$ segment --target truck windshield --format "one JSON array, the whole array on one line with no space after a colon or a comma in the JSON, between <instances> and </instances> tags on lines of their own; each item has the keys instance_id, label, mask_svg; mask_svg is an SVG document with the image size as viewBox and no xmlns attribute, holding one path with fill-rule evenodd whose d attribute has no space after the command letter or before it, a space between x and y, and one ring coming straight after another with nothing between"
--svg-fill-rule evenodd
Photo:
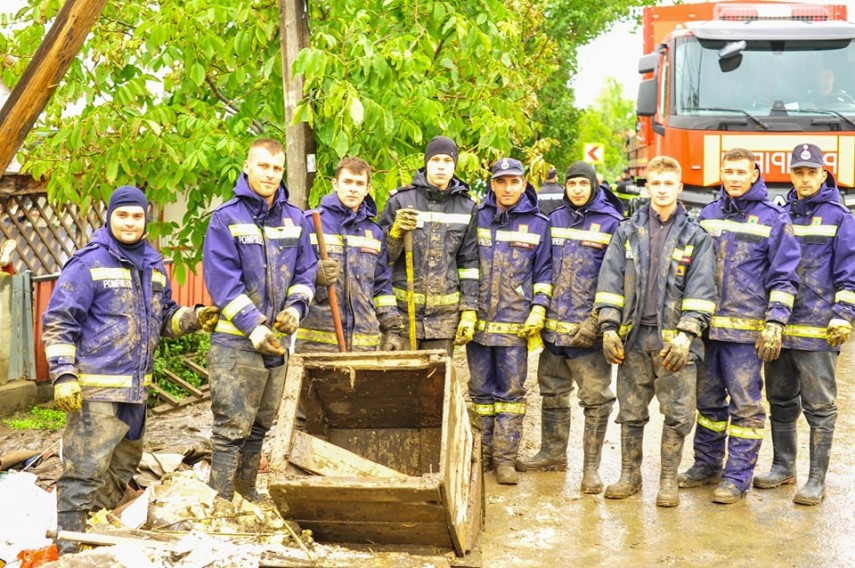
<instances>
[{"instance_id":1,"label":"truck windshield","mask_svg":"<svg viewBox=\"0 0 855 568\"><path fill-rule=\"evenodd\" d=\"M796 116L838 117L843 120L855 116L855 43L845 40L803 41L748 41L744 49L721 59L718 52L729 43L722 40L701 40L688 35L676 41L673 62L673 114L685 116L749 116L753 117Z\"/></svg>"}]
</instances>

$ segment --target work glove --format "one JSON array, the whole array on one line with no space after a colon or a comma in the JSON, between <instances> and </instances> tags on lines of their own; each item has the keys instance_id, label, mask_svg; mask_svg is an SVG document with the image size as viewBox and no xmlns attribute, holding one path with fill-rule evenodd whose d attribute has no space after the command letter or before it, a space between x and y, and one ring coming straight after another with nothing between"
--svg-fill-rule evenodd
<instances>
[{"instance_id":1,"label":"work glove","mask_svg":"<svg viewBox=\"0 0 855 568\"><path fill-rule=\"evenodd\" d=\"M212 333L216 326L219 320L219 308L215 306L200 306L195 308L195 314L199 325L202 330L208 333Z\"/></svg>"},{"instance_id":2,"label":"work glove","mask_svg":"<svg viewBox=\"0 0 855 568\"><path fill-rule=\"evenodd\" d=\"M266 325L258 325L252 332L249 337L254 349L263 355L276 356L281 356L286 353L286 349L282 347L275 335Z\"/></svg>"},{"instance_id":3,"label":"work glove","mask_svg":"<svg viewBox=\"0 0 855 568\"><path fill-rule=\"evenodd\" d=\"M73 374L63 374L57 381L54 387L54 400L59 408L66 412L74 412L80 410L82 406L82 395L81 388L77 379Z\"/></svg>"},{"instance_id":4,"label":"work glove","mask_svg":"<svg viewBox=\"0 0 855 568\"><path fill-rule=\"evenodd\" d=\"M620 364L623 362L625 354L623 344L616 330L610 330L603 333L603 351L606 361L611 364Z\"/></svg>"},{"instance_id":5,"label":"work glove","mask_svg":"<svg viewBox=\"0 0 855 568\"><path fill-rule=\"evenodd\" d=\"M274 324L274 328L278 331L286 335L292 335L298 328L300 320L300 316L298 310L293 307L288 307L277 314Z\"/></svg>"},{"instance_id":6,"label":"work glove","mask_svg":"<svg viewBox=\"0 0 855 568\"><path fill-rule=\"evenodd\" d=\"M838 318L834 318L829 321L827 328L827 342L830 346L837 347L849 340L852 330L852 326L848 321Z\"/></svg>"},{"instance_id":7,"label":"work glove","mask_svg":"<svg viewBox=\"0 0 855 568\"><path fill-rule=\"evenodd\" d=\"M758 356L762 361L767 362L776 360L780 354L782 343L782 335L783 325L777 322L766 322L764 330L761 333L755 344Z\"/></svg>"},{"instance_id":8,"label":"work glove","mask_svg":"<svg viewBox=\"0 0 855 568\"><path fill-rule=\"evenodd\" d=\"M326 286L335 285L337 282L339 271L339 261L335 259L324 259L318 261L318 270L316 280L316 284L319 286Z\"/></svg>"},{"instance_id":9,"label":"work glove","mask_svg":"<svg viewBox=\"0 0 855 568\"><path fill-rule=\"evenodd\" d=\"M575 331L570 337L570 345L574 347L583 348L591 348L596 342L599 336L599 325L597 316L593 313L578 325Z\"/></svg>"},{"instance_id":10,"label":"work glove","mask_svg":"<svg viewBox=\"0 0 855 568\"><path fill-rule=\"evenodd\" d=\"M399 328L400 329L390 329L381 333L379 348L380 351L401 351L405 349L405 342L403 333L403 329Z\"/></svg>"},{"instance_id":11,"label":"work glove","mask_svg":"<svg viewBox=\"0 0 855 568\"><path fill-rule=\"evenodd\" d=\"M690 357L690 348L692 340L686 333L680 331L676 336L663 347L659 354L663 359L663 367L670 371L675 372L679 371L688 364Z\"/></svg>"},{"instance_id":12,"label":"work glove","mask_svg":"<svg viewBox=\"0 0 855 568\"><path fill-rule=\"evenodd\" d=\"M454 341L454 345L463 345L471 341L474 337L477 320L477 312L474 310L463 310L461 315Z\"/></svg>"},{"instance_id":13,"label":"work glove","mask_svg":"<svg viewBox=\"0 0 855 568\"><path fill-rule=\"evenodd\" d=\"M530 311L529 315L518 334L520 337L531 338L540 333L544 326L546 311L543 306L533 306Z\"/></svg>"},{"instance_id":14,"label":"work glove","mask_svg":"<svg viewBox=\"0 0 855 568\"><path fill-rule=\"evenodd\" d=\"M418 211L410 207L407 208L399 209L396 213L395 219L390 230L390 236L396 239L402 239L405 232L416 230L418 219Z\"/></svg>"}]
</instances>

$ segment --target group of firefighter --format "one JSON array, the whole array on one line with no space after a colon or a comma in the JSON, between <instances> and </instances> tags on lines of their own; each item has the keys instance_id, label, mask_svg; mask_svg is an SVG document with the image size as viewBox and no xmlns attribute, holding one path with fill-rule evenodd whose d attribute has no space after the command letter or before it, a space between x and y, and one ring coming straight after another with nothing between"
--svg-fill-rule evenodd
<instances>
[{"instance_id":1,"label":"group of firefighter","mask_svg":"<svg viewBox=\"0 0 855 568\"><path fill-rule=\"evenodd\" d=\"M770 488L796 481L796 420L803 409L810 427L810 475L793 500L810 506L822 501L836 414L835 362L855 319L855 218L845 207L819 148L809 142L795 147L790 164L793 185L784 208L772 203L751 151L733 148L722 155L720 196L692 219L679 201L681 165L664 155L646 165L649 203L625 220L622 203L599 181L593 166L579 161L567 168L564 184L536 193L518 159L501 158L491 166L490 192L477 204L455 172L460 152L454 140L438 135L426 145L424 163L409 185L392 192L380 216L371 195L371 166L359 157L344 158L335 169L331 192L309 213L290 203L283 182L285 151L278 141L259 138L249 149L232 198L212 213L203 248L204 279L214 306L177 306L159 253L147 242L148 202L140 189L124 185L111 195L105 227L65 265L44 316L44 341L57 404L69 414L63 438L64 471L58 482L58 528L84 531L86 513L120 502L142 456L146 401L158 339L203 329L212 333L208 362L213 416L210 486L228 500L236 492L254 501L263 441L275 419L282 396L291 338L297 353L380 350L465 348L470 373L469 396L482 434L483 462L501 484L517 484L519 471L566 470L573 386L584 412L582 493L603 493L599 470L607 423L617 398L622 460L620 480L604 489L606 498L622 499L641 489L642 440L650 402L656 394L664 421L658 506L678 506L678 488L718 483L711 499L719 503L736 503L751 487ZM528 352L541 345L537 376L542 402L540 451L527 459L517 455L524 423ZM774 449L773 464L768 474L753 476L766 420L761 398L764 363ZM678 476L684 439L695 426L694 465ZM611 365L617 365L616 395L611 389ZM60 543L64 551L75 550L74 542Z\"/></svg>"}]
</instances>

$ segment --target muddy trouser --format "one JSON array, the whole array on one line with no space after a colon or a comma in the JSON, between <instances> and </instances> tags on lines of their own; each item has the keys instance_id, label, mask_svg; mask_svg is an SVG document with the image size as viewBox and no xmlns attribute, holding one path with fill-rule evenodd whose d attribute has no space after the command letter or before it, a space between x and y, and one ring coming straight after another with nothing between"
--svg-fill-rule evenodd
<instances>
[{"instance_id":1,"label":"muddy trouser","mask_svg":"<svg viewBox=\"0 0 855 568\"><path fill-rule=\"evenodd\" d=\"M482 421L482 442L486 451L492 447L493 462L497 465L511 465L515 462L520 440L525 412L525 390L524 385L527 374L527 346L502 347L498 346L485 346L473 341L467 344L467 357L470 374L469 395L475 409Z\"/></svg>"},{"instance_id":2,"label":"muddy trouser","mask_svg":"<svg viewBox=\"0 0 855 568\"><path fill-rule=\"evenodd\" d=\"M770 419L778 424L795 422L803 410L807 421L812 429L833 433L838 413L836 398L837 394L835 372L838 353L833 351L809 351L789 349L782 349L779 359L765 364L766 396L770 406Z\"/></svg>"},{"instance_id":3,"label":"muddy trouser","mask_svg":"<svg viewBox=\"0 0 855 568\"><path fill-rule=\"evenodd\" d=\"M266 367L262 355L254 351L246 351L212 344L208 356L208 363L213 417L212 434L212 478L214 469L225 472L226 480L211 480L211 486L228 495L232 487L234 472L241 467L240 462L258 463L264 438L277 416L284 388L288 358L286 353L284 364L274 367Z\"/></svg>"},{"instance_id":4,"label":"muddy trouser","mask_svg":"<svg viewBox=\"0 0 855 568\"><path fill-rule=\"evenodd\" d=\"M67 420L62 442L63 473L57 481L57 501L58 525L60 530L83 531L86 513L103 508L113 509L123 497L127 486L136 472L143 452L144 418L136 441L126 438L130 426L117 417L123 403L84 401L81 410L67 414Z\"/></svg>"},{"instance_id":5,"label":"muddy trouser","mask_svg":"<svg viewBox=\"0 0 855 568\"><path fill-rule=\"evenodd\" d=\"M762 403L762 384L761 371L762 361L758 358L754 345L729 342L705 341L705 360L699 369L697 390L698 422L694 439L694 450L695 464L713 473L721 471L726 445L728 456L722 477L743 491L747 491L752 485L753 475L762 441L765 413Z\"/></svg>"},{"instance_id":6,"label":"muddy trouser","mask_svg":"<svg viewBox=\"0 0 855 568\"><path fill-rule=\"evenodd\" d=\"M449 357L453 356L454 344L452 339L417 339L417 350L432 350L436 349L445 350Z\"/></svg>"},{"instance_id":7,"label":"muddy trouser","mask_svg":"<svg viewBox=\"0 0 855 568\"><path fill-rule=\"evenodd\" d=\"M639 330L638 342L631 349L627 350L624 362L618 367L617 384L617 397L619 408L616 423L642 429L649 420L649 405L655 394L659 403L660 411L664 417L664 428L672 430L682 438L688 435L692 428L696 409L696 392L697 366L693 360L678 372L672 372L662 366L663 358L659 355L662 345L657 328L645 326Z\"/></svg>"},{"instance_id":8,"label":"muddy trouser","mask_svg":"<svg viewBox=\"0 0 855 568\"><path fill-rule=\"evenodd\" d=\"M575 384L578 388L579 405L584 409L585 416L594 418L609 415L614 404L615 396L611 389L611 367L604 359L601 348L589 350L571 349L574 356L570 358L562 347L544 343L544 348L539 356L538 369L538 385L543 401L543 408L569 408L571 395Z\"/></svg>"}]
</instances>

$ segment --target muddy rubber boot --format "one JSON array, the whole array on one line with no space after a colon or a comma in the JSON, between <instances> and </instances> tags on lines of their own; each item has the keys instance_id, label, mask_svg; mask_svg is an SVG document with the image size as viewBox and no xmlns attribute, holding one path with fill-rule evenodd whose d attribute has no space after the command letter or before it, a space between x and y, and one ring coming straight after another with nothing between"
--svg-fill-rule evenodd
<instances>
[{"instance_id":1,"label":"muddy rubber boot","mask_svg":"<svg viewBox=\"0 0 855 568\"><path fill-rule=\"evenodd\" d=\"M796 477L797 431L795 421L783 423L771 422L773 449L773 460L769 473L756 475L753 481L753 486L760 489L768 489L795 483Z\"/></svg>"},{"instance_id":2,"label":"muddy rubber boot","mask_svg":"<svg viewBox=\"0 0 855 568\"><path fill-rule=\"evenodd\" d=\"M500 413L495 416L493 427L493 453L497 479L499 484L514 485L519 482L519 476L515 469L516 458L521 436L524 415L513 413Z\"/></svg>"},{"instance_id":3,"label":"muddy rubber boot","mask_svg":"<svg viewBox=\"0 0 855 568\"><path fill-rule=\"evenodd\" d=\"M493 435L494 415L488 416L480 416L480 421L482 436L482 468L484 472L488 472L494 470L493 449L492 445Z\"/></svg>"},{"instance_id":4,"label":"muddy rubber boot","mask_svg":"<svg viewBox=\"0 0 855 568\"><path fill-rule=\"evenodd\" d=\"M636 493L641 489L642 483L640 467L643 455L643 427L622 425L621 438L621 448L622 466L621 475L617 483L609 485L605 491L605 497L611 499L624 499Z\"/></svg>"},{"instance_id":5,"label":"muddy rubber boot","mask_svg":"<svg viewBox=\"0 0 855 568\"><path fill-rule=\"evenodd\" d=\"M809 477L806 483L796 494L793 499L793 503L811 506L819 504L825 498L825 482L829 461L833 435L833 431L821 431L811 428L810 437L810 470Z\"/></svg>"},{"instance_id":6,"label":"muddy rubber boot","mask_svg":"<svg viewBox=\"0 0 855 568\"><path fill-rule=\"evenodd\" d=\"M517 459L516 466L517 471L567 471L567 458L566 454L569 436L571 417L571 408L542 408L541 415L541 429L542 433L541 448L538 453L527 459Z\"/></svg>"},{"instance_id":7,"label":"muddy rubber boot","mask_svg":"<svg viewBox=\"0 0 855 568\"><path fill-rule=\"evenodd\" d=\"M684 442L684 436L666 426L663 428L661 442L661 462L660 485L655 504L660 507L677 507L680 502L677 478Z\"/></svg>"},{"instance_id":8,"label":"muddy rubber boot","mask_svg":"<svg viewBox=\"0 0 855 568\"><path fill-rule=\"evenodd\" d=\"M695 463L685 472L678 475L678 486L681 488L690 488L699 487L707 485L719 483L722 478L722 469L711 470L702 465Z\"/></svg>"},{"instance_id":9,"label":"muddy rubber boot","mask_svg":"<svg viewBox=\"0 0 855 568\"><path fill-rule=\"evenodd\" d=\"M519 475L513 465L505 463L497 464L496 473L497 483L505 485L516 485L519 481Z\"/></svg>"},{"instance_id":10,"label":"muddy rubber boot","mask_svg":"<svg viewBox=\"0 0 855 568\"><path fill-rule=\"evenodd\" d=\"M65 511L57 513L57 532L62 531L85 532L86 526L86 517L87 513L84 511ZM74 541L70 541L57 539L56 542L59 555L72 554L80 553L80 543Z\"/></svg>"},{"instance_id":11,"label":"muddy rubber boot","mask_svg":"<svg viewBox=\"0 0 855 568\"><path fill-rule=\"evenodd\" d=\"M215 451L212 455L212 459L210 476L208 484L211 488L218 492L219 496L228 501L232 500L235 488L234 485L235 474L240 458L237 448L230 448L229 452Z\"/></svg>"},{"instance_id":12,"label":"muddy rubber boot","mask_svg":"<svg viewBox=\"0 0 855 568\"><path fill-rule=\"evenodd\" d=\"M581 492L587 494L600 494L603 490L603 485L598 471L601 462L602 450L608 423L608 416L598 416L596 417L586 417L583 438L584 459L583 464L583 475L581 483Z\"/></svg>"},{"instance_id":13,"label":"muddy rubber boot","mask_svg":"<svg viewBox=\"0 0 855 568\"><path fill-rule=\"evenodd\" d=\"M261 451L254 451L250 454L242 453L240 463L235 474L234 483L234 490L238 493L245 499L254 503L264 500L264 496L258 493L256 485L258 472L261 459ZM247 452L245 447L244 452Z\"/></svg>"}]
</instances>

